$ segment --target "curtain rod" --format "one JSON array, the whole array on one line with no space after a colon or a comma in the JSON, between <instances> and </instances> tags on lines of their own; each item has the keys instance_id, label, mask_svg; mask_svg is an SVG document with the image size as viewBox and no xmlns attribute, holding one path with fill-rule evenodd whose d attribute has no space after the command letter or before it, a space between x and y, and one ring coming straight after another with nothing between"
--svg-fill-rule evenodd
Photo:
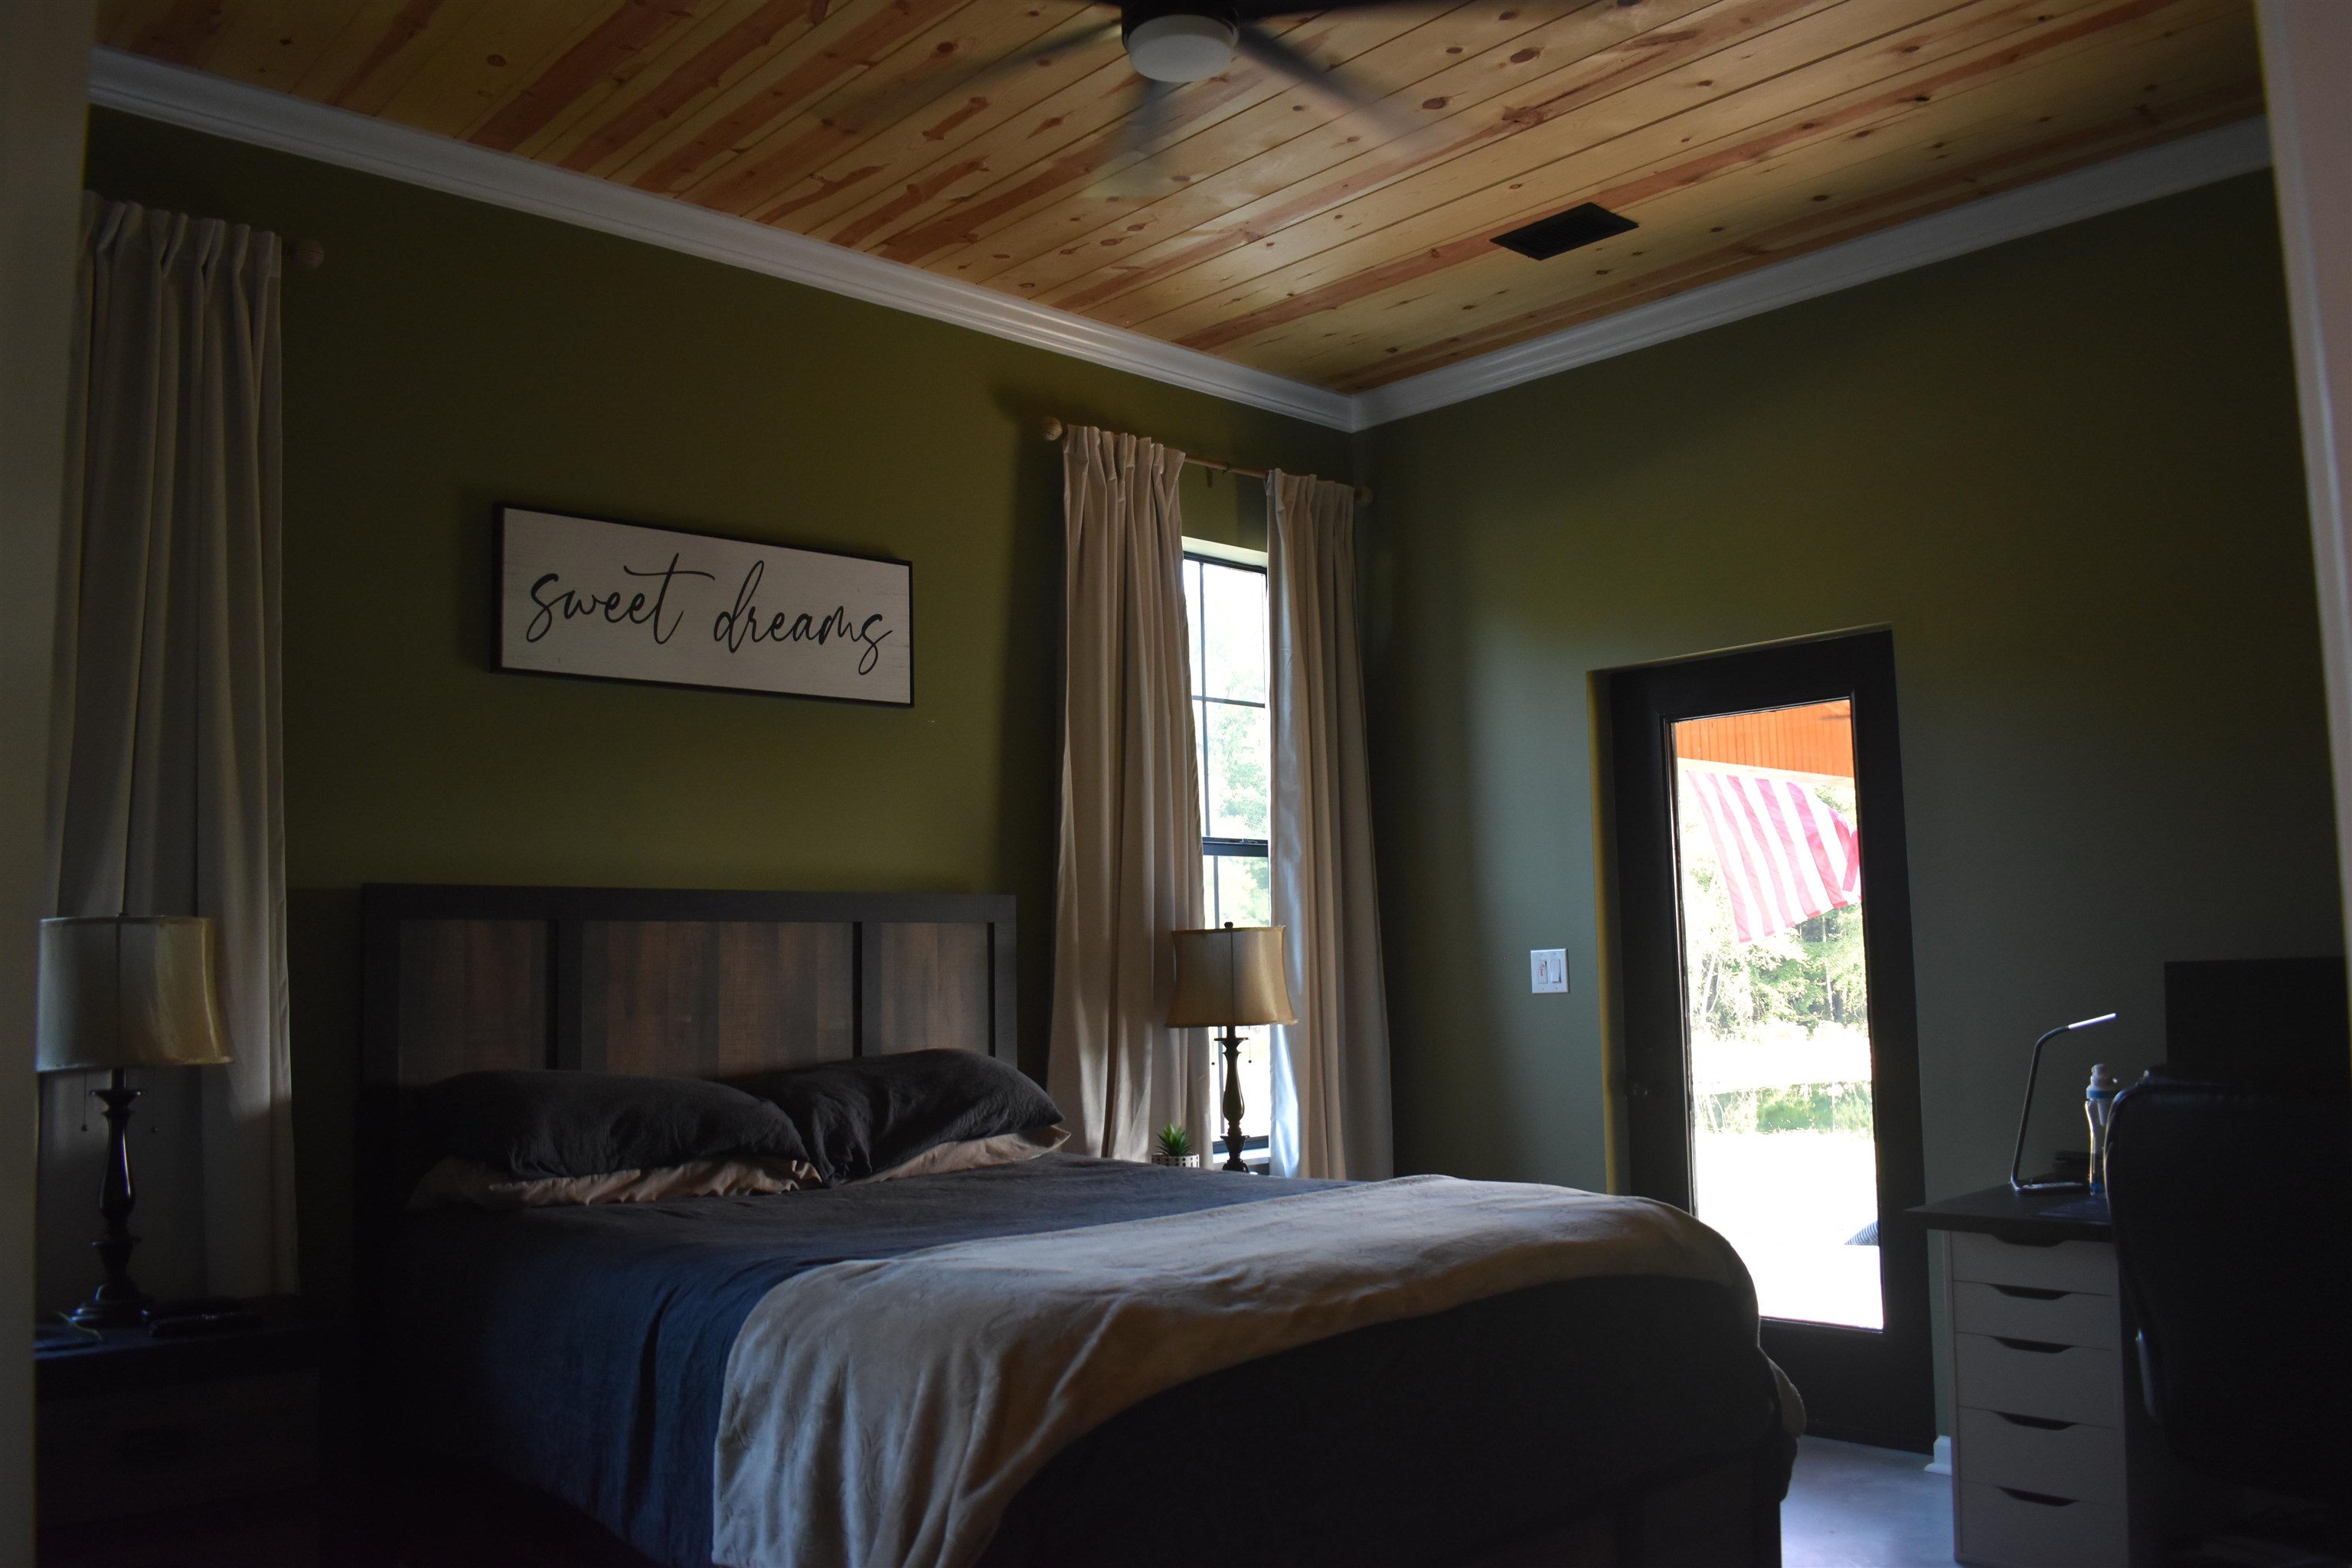
<instances>
[{"instance_id":1,"label":"curtain rod","mask_svg":"<svg viewBox=\"0 0 2352 1568\"><path fill-rule=\"evenodd\" d=\"M1228 473L1239 477L1263 479L1267 477L1268 470L1240 466L1229 462L1186 454L1183 459L1184 464ZM1067 426L1058 417L1047 416L1043 423L1044 438L1052 444L1063 440ZM1373 493L1369 486L1354 486L1354 494L1359 504L1370 504Z\"/></svg>"}]
</instances>

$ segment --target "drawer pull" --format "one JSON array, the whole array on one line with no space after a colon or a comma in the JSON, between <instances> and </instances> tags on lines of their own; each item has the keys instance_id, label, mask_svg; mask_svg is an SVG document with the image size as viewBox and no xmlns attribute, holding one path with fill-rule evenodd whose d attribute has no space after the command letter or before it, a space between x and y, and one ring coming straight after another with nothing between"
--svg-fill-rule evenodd
<instances>
[{"instance_id":1,"label":"drawer pull","mask_svg":"<svg viewBox=\"0 0 2352 1568\"><path fill-rule=\"evenodd\" d=\"M2051 1508L2073 1507L2075 1500L2063 1498L2005 1486L1997 1489L2015 1500Z\"/></svg>"},{"instance_id":2,"label":"drawer pull","mask_svg":"<svg viewBox=\"0 0 2352 1568\"><path fill-rule=\"evenodd\" d=\"M2049 1431L2067 1430L2079 1424L2074 1422L1995 1411L1993 1414L2011 1425Z\"/></svg>"},{"instance_id":3,"label":"drawer pull","mask_svg":"<svg viewBox=\"0 0 2352 1568\"><path fill-rule=\"evenodd\" d=\"M1994 1284L1990 1288L2001 1295L2012 1298L2048 1301L2062 1300L2074 1293L2063 1290L2012 1285Z\"/></svg>"},{"instance_id":4,"label":"drawer pull","mask_svg":"<svg viewBox=\"0 0 2352 1568\"><path fill-rule=\"evenodd\" d=\"M1991 1336L2000 1344L2011 1350L2039 1354L2055 1354L2075 1348L2065 1344L2005 1336Z\"/></svg>"}]
</instances>

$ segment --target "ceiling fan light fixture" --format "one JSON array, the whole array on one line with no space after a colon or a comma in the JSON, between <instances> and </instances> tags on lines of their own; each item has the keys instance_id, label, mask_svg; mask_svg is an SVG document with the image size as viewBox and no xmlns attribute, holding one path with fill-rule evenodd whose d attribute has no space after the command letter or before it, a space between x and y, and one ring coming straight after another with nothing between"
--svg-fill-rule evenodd
<instances>
[{"instance_id":1,"label":"ceiling fan light fixture","mask_svg":"<svg viewBox=\"0 0 2352 1568\"><path fill-rule=\"evenodd\" d=\"M1125 44L1133 68L1142 76L1162 82L1191 82L1214 76L1231 65L1238 34L1234 23L1215 16L1191 13L1170 13L1138 22L1126 28Z\"/></svg>"}]
</instances>

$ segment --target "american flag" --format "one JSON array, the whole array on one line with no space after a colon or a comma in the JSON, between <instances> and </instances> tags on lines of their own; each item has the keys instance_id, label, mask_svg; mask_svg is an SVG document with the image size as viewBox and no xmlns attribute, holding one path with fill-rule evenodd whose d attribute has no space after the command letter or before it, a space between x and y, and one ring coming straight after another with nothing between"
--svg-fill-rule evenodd
<instances>
[{"instance_id":1,"label":"american flag","mask_svg":"<svg viewBox=\"0 0 2352 1568\"><path fill-rule=\"evenodd\" d=\"M1695 811L1705 826L1727 891L1738 942L1752 943L1835 909L1857 903L1861 892L1858 832L1853 824L1795 778L1684 763L1680 768L1686 814Z\"/></svg>"}]
</instances>

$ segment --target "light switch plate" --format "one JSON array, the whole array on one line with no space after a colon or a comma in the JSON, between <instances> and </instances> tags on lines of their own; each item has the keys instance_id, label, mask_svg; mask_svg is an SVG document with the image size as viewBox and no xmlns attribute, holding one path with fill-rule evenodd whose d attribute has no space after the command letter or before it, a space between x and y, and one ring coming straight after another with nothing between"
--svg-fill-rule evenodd
<instances>
[{"instance_id":1,"label":"light switch plate","mask_svg":"<svg viewBox=\"0 0 2352 1568\"><path fill-rule=\"evenodd\" d=\"M1561 994L1569 991L1565 948L1530 950L1531 979L1531 992L1538 994Z\"/></svg>"}]
</instances>

